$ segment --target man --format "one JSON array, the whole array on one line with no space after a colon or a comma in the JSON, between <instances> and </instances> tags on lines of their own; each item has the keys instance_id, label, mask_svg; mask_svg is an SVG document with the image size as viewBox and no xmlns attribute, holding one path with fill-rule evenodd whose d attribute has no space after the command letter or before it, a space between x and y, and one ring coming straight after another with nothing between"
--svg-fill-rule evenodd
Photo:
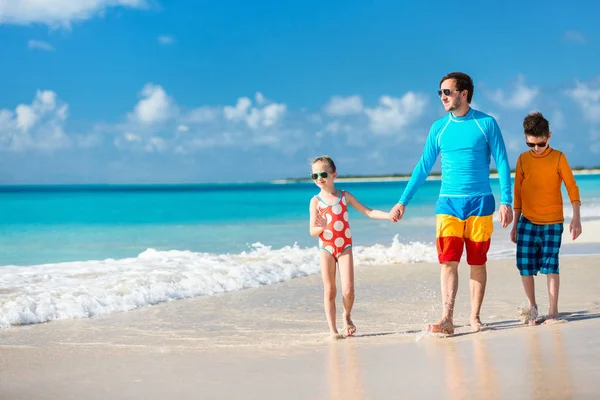
<instances>
[{"instance_id":1,"label":"man","mask_svg":"<svg viewBox=\"0 0 600 400\"><path fill-rule=\"evenodd\" d=\"M501 132L494 118L470 107L474 89L472 79L464 73L454 72L442 77L438 94L448 114L432 125L421 157L398 203L390 212L390 219L395 223L403 217L405 210L413 196L426 179L438 157L441 153L442 175L440 194L436 206L436 245L441 266L441 282L443 305L443 313L440 321L427 327L430 332L454 334L453 316L455 299L458 287L458 265L465 246L470 269L470 289L471 309L470 322L473 332L483 328L479 315L485 291L487 276L486 265L493 225L492 219L495 208L495 200L490 187L489 177L490 155L494 157L500 178L501 194L501 205L499 209L499 217L503 228L507 227L513 220L510 169Z\"/></svg>"}]
</instances>

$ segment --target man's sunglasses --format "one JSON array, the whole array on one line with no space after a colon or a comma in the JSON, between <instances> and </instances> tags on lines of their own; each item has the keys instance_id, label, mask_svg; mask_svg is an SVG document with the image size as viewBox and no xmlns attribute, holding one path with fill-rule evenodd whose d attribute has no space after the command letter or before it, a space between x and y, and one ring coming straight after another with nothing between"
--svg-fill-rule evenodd
<instances>
[{"instance_id":1,"label":"man's sunglasses","mask_svg":"<svg viewBox=\"0 0 600 400\"><path fill-rule=\"evenodd\" d=\"M328 172L321 172L317 173L313 173L311 174L311 178L314 180L318 179L320 177L324 179L328 177Z\"/></svg>"},{"instance_id":2,"label":"man's sunglasses","mask_svg":"<svg viewBox=\"0 0 600 400\"><path fill-rule=\"evenodd\" d=\"M526 142L527 146L531 148L534 148L536 146L540 148L542 148L546 146L547 145L547 141L543 141L545 142L538 143L534 143Z\"/></svg>"},{"instance_id":3,"label":"man's sunglasses","mask_svg":"<svg viewBox=\"0 0 600 400\"><path fill-rule=\"evenodd\" d=\"M442 94L446 96L450 96L453 90L454 89L442 89L437 91L439 97L443 96L442 95ZM455 91L460 92L460 90L455 89Z\"/></svg>"}]
</instances>

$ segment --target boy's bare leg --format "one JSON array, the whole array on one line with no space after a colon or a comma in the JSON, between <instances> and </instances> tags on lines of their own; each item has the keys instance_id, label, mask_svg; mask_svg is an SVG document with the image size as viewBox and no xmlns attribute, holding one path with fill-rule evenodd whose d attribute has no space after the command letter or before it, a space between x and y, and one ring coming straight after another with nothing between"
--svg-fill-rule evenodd
<instances>
[{"instance_id":1,"label":"boy's bare leg","mask_svg":"<svg viewBox=\"0 0 600 400\"><path fill-rule=\"evenodd\" d=\"M356 332L356 328L351 318L351 312L355 298L354 281L354 266L352 249L348 248L341 254L338 260L343 296L344 314L343 312L344 330L343 334L351 336Z\"/></svg>"},{"instance_id":2,"label":"boy's bare leg","mask_svg":"<svg viewBox=\"0 0 600 400\"><path fill-rule=\"evenodd\" d=\"M481 265L470 265L470 289L471 311L470 320L472 331L481 331L484 327L480 319L480 312L485 293L487 278L487 273L486 264Z\"/></svg>"},{"instance_id":3,"label":"boy's bare leg","mask_svg":"<svg viewBox=\"0 0 600 400\"><path fill-rule=\"evenodd\" d=\"M449 262L441 264L441 272L440 276L441 286L441 290L443 305L443 314L441 320L434 324L429 324L426 330L436 333L454 334L453 315L454 307L458 286L458 262Z\"/></svg>"},{"instance_id":4,"label":"boy's bare leg","mask_svg":"<svg viewBox=\"0 0 600 400\"><path fill-rule=\"evenodd\" d=\"M336 308L335 304L336 292L336 282L335 278L336 266L336 262L332 255L322 249L320 252L321 265L321 269L324 291L324 306L326 317L329 327L331 336L334 338L338 338L340 336L337 330L336 323Z\"/></svg>"},{"instance_id":5,"label":"boy's bare leg","mask_svg":"<svg viewBox=\"0 0 600 400\"><path fill-rule=\"evenodd\" d=\"M535 295L535 287L534 276L521 276L523 287L527 298L529 303L529 315L526 321L531 325L535 325L538 314L537 305Z\"/></svg>"},{"instance_id":6,"label":"boy's bare leg","mask_svg":"<svg viewBox=\"0 0 600 400\"><path fill-rule=\"evenodd\" d=\"M544 324L556 322L559 316L558 311L558 302L559 292L560 278L559 274L548 274L547 277L548 294L549 300L549 310L547 318Z\"/></svg>"}]
</instances>

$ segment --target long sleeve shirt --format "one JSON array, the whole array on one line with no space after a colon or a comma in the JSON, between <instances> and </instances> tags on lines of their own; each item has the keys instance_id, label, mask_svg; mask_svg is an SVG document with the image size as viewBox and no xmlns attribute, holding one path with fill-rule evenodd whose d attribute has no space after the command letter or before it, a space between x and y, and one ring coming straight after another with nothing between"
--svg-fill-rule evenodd
<instances>
[{"instance_id":1,"label":"long sleeve shirt","mask_svg":"<svg viewBox=\"0 0 600 400\"><path fill-rule=\"evenodd\" d=\"M579 190L566 157L562 152L548 147L543 153L537 154L532 151L525 152L520 155L516 165L514 190L515 198L515 211L521 211L522 215L533 223L541 225L564 223L563 200L560 185L564 182L571 203L581 204Z\"/></svg>"},{"instance_id":2,"label":"long sleeve shirt","mask_svg":"<svg viewBox=\"0 0 600 400\"><path fill-rule=\"evenodd\" d=\"M414 169L410 179L398 203L407 205L413 196L426 179L438 157L441 153L442 178L441 183L440 196L466 197L492 194L490 183L490 156L494 156L500 180L501 194L501 204L512 205L512 188L509 163L503 138L499 126L493 117L477 110L471 109L464 117L458 117L450 113L433 124L428 135L422 156Z\"/></svg>"}]
</instances>

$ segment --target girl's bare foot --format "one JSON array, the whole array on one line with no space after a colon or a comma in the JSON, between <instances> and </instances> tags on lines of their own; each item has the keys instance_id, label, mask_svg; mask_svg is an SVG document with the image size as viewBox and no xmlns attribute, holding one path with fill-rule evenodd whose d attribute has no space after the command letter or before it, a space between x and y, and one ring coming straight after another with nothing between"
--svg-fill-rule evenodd
<instances>
[{"instance_id":1,"label":"girl's bare foot","mask_svg":"<svg viewBox=\"0 0 600 400\"><path fill-rule=\"evenodd\" d=\"M344 332L347 336L351 336L354 335L357 330L356 326L353 323L349 315L345 316L344 317L345 320L344 325Z\"/></svg>"}]
</instances>

